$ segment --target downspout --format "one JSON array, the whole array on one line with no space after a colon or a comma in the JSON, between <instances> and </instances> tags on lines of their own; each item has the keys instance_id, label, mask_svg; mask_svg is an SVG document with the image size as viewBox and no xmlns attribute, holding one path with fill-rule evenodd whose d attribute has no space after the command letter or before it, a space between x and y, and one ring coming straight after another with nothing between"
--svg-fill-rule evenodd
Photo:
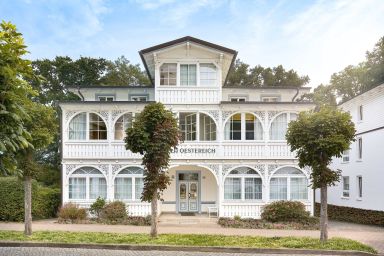
<instances>
[{"instance_id":1,"label":"downspout","mask_svg":"<svg viewBox=\"0 0 384 256\"><path fill-rule=\"evenodd\" d=\"M294 102L299 93L299 88L296 88L297 92L296 93L292 99L292 102Z\"/></svg>"},{"instance_id":2,"label":"downspout","mask_svg":"<svg viewBox=\"0 0 384 256\"><path fill-rule=\"evenodd\" d=\"M78 90L78 92L80 96L82 99L82 101L84 101L84 97L80 90L81 89L79 85Z\"/></svg>"}]
</instances>

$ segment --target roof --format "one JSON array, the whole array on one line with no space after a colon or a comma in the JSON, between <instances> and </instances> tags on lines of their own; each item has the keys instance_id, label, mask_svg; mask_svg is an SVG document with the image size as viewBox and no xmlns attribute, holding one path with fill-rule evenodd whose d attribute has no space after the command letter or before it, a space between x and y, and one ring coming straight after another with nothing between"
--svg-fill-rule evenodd
<instances>
[{"instance_id":1,"label":"roof","mask_svg":"<svg viewBox=\"0 0 384 256\"><path fill-rule=\"evenodd\" d=\"M153 88L153 86L151 85L135 86L133 85L115 86L101 85L92 85L90 86L67 86L68 89L79 89L77 88L85 89L89 88L102 89L117 89L124 88L122 89L131 88Z\"/></svg>"},{"instance_id":2,"label":"roof","mask_svg":"<svg viewBox=\"0 0 384 256\"><path fill-rule=\"evenodd\" d=\"M286 104L303 105L316 105L312 102L306 102L286 101L272 102L254 101L246 101L240 102L224 101L219 102L222 104L233 104L237 105L246 104L263 104L267 105L282 104Z\"/></svg>"},{"instance_id":3,"label":"roof","mask_svg":"<svg viewBox=\"0 0 384 256\"><path fill-rule=\"evenodd\" d=\"M358 97L359 96L371 91L372 90L382 85L384 86L384 81L381 82L376 85L375 85L367 90L364 91L345 101L339 103L338 106L342 105Z\"/></svg>"},{"instance_id":4,"label":"roof","mask_svg":"<svg viewBox=\"0 0 384 256\"><path fill-rule=\"evenodd\" d=\"M151 74L148 66L146 61L144 57L144 53L145 54L165 48L169 47L173 45L180 44L186 42L191 42L205 46L220 51L228 53L233 55L233 57L231 63L229 67L228 72L225 78L224 84L226 83L228 75L231 69L232 68L237 56L237 51L234 50L229 48L225 47L206 41L193 37L189 36L185 36L177 39L160 44L147 48L144 49L139 51L140 57L146 70L147 74L153 86L154 84L154 80Z\"/></svg>"},{"instance_id":5,"label":"roof","mask_svg":"<svg viewBox=\"0 0 384 256\"><path fill-rule=\"evenodd\" d=\"M263 87L249 86L224 86L223 89L227 89L225 88L232 89L256 89L260 90L271 89L302 89L309 90L312 88L310 87L302 87L284 86L267 86Z\"/></svg>"}]
</instances>

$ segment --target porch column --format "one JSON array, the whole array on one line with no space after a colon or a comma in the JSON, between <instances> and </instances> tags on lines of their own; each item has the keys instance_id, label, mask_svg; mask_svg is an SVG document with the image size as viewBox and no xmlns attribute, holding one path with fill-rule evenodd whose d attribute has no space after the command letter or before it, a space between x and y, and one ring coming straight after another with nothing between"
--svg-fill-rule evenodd
<instances>
[{"instance_id":1,"label":"porch column","mask_svg":"<svg viewBox=\"0 0 384 256\"><path fill-rule=\"evenodd\" d=\"M223 214L223 212L224 208L222 204L222 203L224 200L223 186L222 171L223 167L222 164L219 164L218 179L218 197L217 195L218 201L218 205L219 217L225 216Z\"/></svg>"},{"instance_id":2,"label":"porch column","mask_svg":"<svg viewBox=\"0 0 384 256\"><path fill-rule=\"evenodd\" d=\"M107 185L107 201L113 201L114 199L114 186L112 170L112 165L110 164L108 164Z\"/></svg>"}]
</instances>

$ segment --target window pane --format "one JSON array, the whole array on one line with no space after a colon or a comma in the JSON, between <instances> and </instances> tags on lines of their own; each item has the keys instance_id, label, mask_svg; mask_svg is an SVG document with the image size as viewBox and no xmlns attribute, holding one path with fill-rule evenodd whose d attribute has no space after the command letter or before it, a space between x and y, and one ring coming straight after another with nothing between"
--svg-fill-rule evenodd
<instances>
[{"instance_id":1,"label":"window pane","mask_svg":"<svg viewBox=\"0 0 384 256\"><path fill-rule=\"evenodd\" d=\"M176 85L177 73L177 64L164 63L160 68L160 85Z\"/></svg>"},{"instance_id":2,"label":"window pane","mask_svg":"<svg viewBox=\"0 0 384 256\"><path fill-rule=\"evenodd\" d=\"M287 200L287 178L271 178L270 185L270 199L273 200Z\"/></svg>"},{"instance_id":3,"label":"window pane","mask_svg":"<svg viewBox=\"0 0 384 256\"><path fill-rule=\"evenodd\" d=\"M196 85L196 64L181 64L180 67L180 84L183 85Z\"/></svg>"},{"instance_id":4,"label":"window pane","mask_svg":"<svg viewBox=\"0 0 384 256\"><path fill-rule=\"evenodd\" d=\"M343 185L342 183L343 187L343 197L349 197L349 186L350 188L349 180L349 176L344 176L343 179Z\"/></svg>"},{"instance_id":5,"label":"window pane","mask_svg":"<svg viewBox=\"0 0 384 256\"><path fill-rule=\"evenodd\" d=\"M273 140L285 140L285 136L287 128L287 114L282 114L278 116L273 120L273 121L270 128L270 139Z\"/></svg>"},{"instance_id":6,"label":"window pane","mask_svg":"<svg viewBox=\"0 0 384 256\"><path fill-rule=\"evenodd\" d=\"M200 85L204 86L208 86L215 85L216 83L216 79L217 75L216 66L212 64L200 64Z\"/></svg>"},{"instance_id":7,"label":"window pane","mask_svg":"<svg viewBox=\"0 0 384 256\"><path fill-rule=\"evenodd\" d=\"M225 131L225 139L230 140L241 140L241 114L236 114L232 116L226 124Z\"/></svg>"},{"instance_id":8,"label":"window pane","mask_svg":"<svg viewBox=\"0 0 384 256\"><path fill-rule=\"evenodd\" d=\"M262 140L263 138L263 131L261 123L254 115L250 114L246 114L245 116L246 134L246 140Z\"/></svg>"},{"instance_id":9,"label":"window pane","mask_svg":"<svg viewBox=\"0 0 384 256\"><path fill-rule=\"evenodd\" d=\"M234 200L239 199L241 199L241 178L227 178L225 179L224 190L224 199Z\"/></svg>"},{"instance_id":10,"label":"window pane","mask_svg":"<svg viewBox=\"0 0 384 256\"><path fill-rule=\"evenodd\" d=\"M179 118L179 126L182 133L182 139L186 141L192 141L196 140L196 113L180 113Z\"/></svg>"},{"instance_id":11,"label":"window pane","mask_svg":"<svg viewBox=\"0 0 384 256\"><path fill-rule=\"evenodd\" d=\"M132 125L133 117L132 113L129 113L125 114L118 119L115 124L115 140L123 140L126 135L126 129L130 128Z\"/></svg>"},{"instance_id":12,"label":"window pane","mask_svg":"<svg viewBox=\"0 0 384 256\"><path fill-rule=\"evenodd\" d=\"M86 199L86 178L69 178L69 199Z\"/></svg>"},{"instance_id":13,"label":"window pane","mask_svg":"<svg viewBox=\"0 0 384 256\"><path fill-rule=\"evenodd\" d=\"M70 121L69 126L69 140L85 140L86 138L86 113L81 113L77 115Z\"/></svg>"},{"instance_id":14,"label":"window pane","mask_svg":"<svg viewBox=\"0 0 384 256\"><path fill-rule=\"evenodd\" d=\"M90 199L95 199L99 197L106 198L107 194L107 190L106 179L101 177L91 177L90 180L89 195Z\"/></svg>"},{"instance_id":15,"label":"window pane","mask_svg":"<svg viewBox=\"0 0 384 256\"><path fill-rule=\"evenodd\" d=\"M106 140L107 138L107 130L106 125L103 120L99 115L92 113L90 113L89 116L90 120L89 121L89 139L92 140Z\"/></svg>"},{"instance_id":16,"label":"window pane","mask_svg":"<svg viewBox=\"0 0 384 256\"><path fill-rule=\"evenodd\" d=\"M304 200L308 199L308 188L307 179L305 178L291 178L290 183L290 192L291 200Z\"/></svg>"},{"instance_id":17,"label":"window pane","mask_svg":"<svg viewBox=\"0 0 384 256\"><path fill-rule=\"evenodd\" d=\"M212 141L216 140L216 125L213 119L209 116L205 114L201 113L199 114L200 136L200 140L203 141Z\"/></svg>"},{"instance_id":18,"label":"window pane","mask_svg":"<svg viewBox=\"0 0 384 256\"><path fill-rule=\"evenodd\" d=\"M261 178L245 178L245 199L248 200L262 199L262 182Z\"/></svg>"},{"instance_id":19,"label":"window pane","mask_svg":"<svg viewBox=\"0 0 384 256\"><path fill-rule=\"evenodd\" d=\"M362 177L360 176L358 176L358 197L361 198L362 198L362 188L363 184L362 181Z\"/></svg>"},{"instance_id":20,"label":"window pane","mask_svg":"<svg viewBox=\"0 0 384 256\"><path fill-rule=\"evenodd\" d=\"M142 178L135 178L135 198L136 200L140 200L141 198L142 193L144 186L144 179Z\"/></svg>"},{"instance_id":21,"label":"window pane","mask_svg":"<svg viewBox=\"0 0 384 256\"><path fill-rule=\"evenodd\" d=\"M124 200L132 200L132 178L120 177L116 177L115 180L114 185L115 195L115 199Z\"/></svg>"}]
</instances>

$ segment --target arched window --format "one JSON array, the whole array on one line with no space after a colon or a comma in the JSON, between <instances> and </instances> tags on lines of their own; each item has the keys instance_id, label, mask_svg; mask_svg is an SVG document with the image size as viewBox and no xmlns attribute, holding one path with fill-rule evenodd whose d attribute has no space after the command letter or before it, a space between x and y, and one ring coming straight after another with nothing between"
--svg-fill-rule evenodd
<instances>
[{"instance_id":1,"label":"arched window","mask_svg":"<svg viewBox=\"0 0 384 256\"><path fill-rule=\"evenodd\" d=\"M283 113L279 115L272 121L270 128L270 134L269 132L270 137L270 140L285 140L285 137L288 125L289 122L297 119L297 114L293 113Z\"/></svg>"},{"instance_id":2,"label":"arched window","mask_svg":"<svg viewBox=\"0 0 384 256\"><path fill-rule=\"evenodd\" d=\"M274 173L270 181L270 200L308 200L308 180L306 176L298 169L293 167L283 167Z\"/></svg>"},{"instance_id":3,"label":"arched window","mask_svg":"<svg viewBox=\"0 0 384 256\"><path fill-rule=\"evenodd\" d=\"M211 117L206 114L197 112L183 112L179 114L179 126L182 133L182 139L185 141L195 141L199 138L200 141L212 141L216 140L216 125L214 121Z\"/></svg>"},{"instance_id":4,"label":"arched window","mask_svg":"<svg viewBox=\"0 0 384 256\"><path fill-rule=\"evenodd\" d=\"M91 199L95 199L99 197L106 198L107 196L107 187L106 180L104 176L100 171L95 168L91 167L82 167L71 174L69 178L69 199L82 199L86 200Z\"/></svg>"},{"instance_id":5,"label":"arched window","mask_svg":"<svg viewBox=\"0 0 384 256\"><path fill-rule=\"evenodd\" d=\"M262 200L262 180L259 174L254 170L248 167L240 167L231 171L226 178L224 184L224 200Z\"/></svg>"},{"instance_id":6,"label":"arched window","mask_svg":"<svg viewBox=\"0 0 384 256\"><path fill-rule=\"evenodd\" d=\"M127 167L119 172L116 177L114 181L114 185L115 199L124 200L140 200L142 193L144 185L144 170L139 167Z\"/></svg>"},{"instance_id":7,"label":"arched window","mask_svg":"<svg viewBox=\"0 0 384 256\"><path fill-rule=\"evenodd\" d=\"M126 130L132 126L133 117L133 113L127 113L123 115L116 121L115 126L115 136L114 134L115 140L123 140L126 135Z\"/></svg>"},{"instance_id":8,"label":"arched window","mask_svg":"<svg viewBox=\"0 0 384 256\"><path fill-rule=\"evenodd\" d=\"M68 135L69 140L107 140L107 127L105 123L102 118L98 115L94 113L88 113L82 112L73 117L69 124ZM87 139L87 130L89 131Z\"/></svg>"},{"instance_id":9,"label":"arched window","mask_svg":"<svg viewBox=\"0 0 384 256\"><path fill-rule=\"evenodd\" d=\"M263 130L262 125L258 118L254 115L250 113L239 113L231 116L227 122L225 126L225 140L263 140Z\"/></svg>"}]
</instances>

